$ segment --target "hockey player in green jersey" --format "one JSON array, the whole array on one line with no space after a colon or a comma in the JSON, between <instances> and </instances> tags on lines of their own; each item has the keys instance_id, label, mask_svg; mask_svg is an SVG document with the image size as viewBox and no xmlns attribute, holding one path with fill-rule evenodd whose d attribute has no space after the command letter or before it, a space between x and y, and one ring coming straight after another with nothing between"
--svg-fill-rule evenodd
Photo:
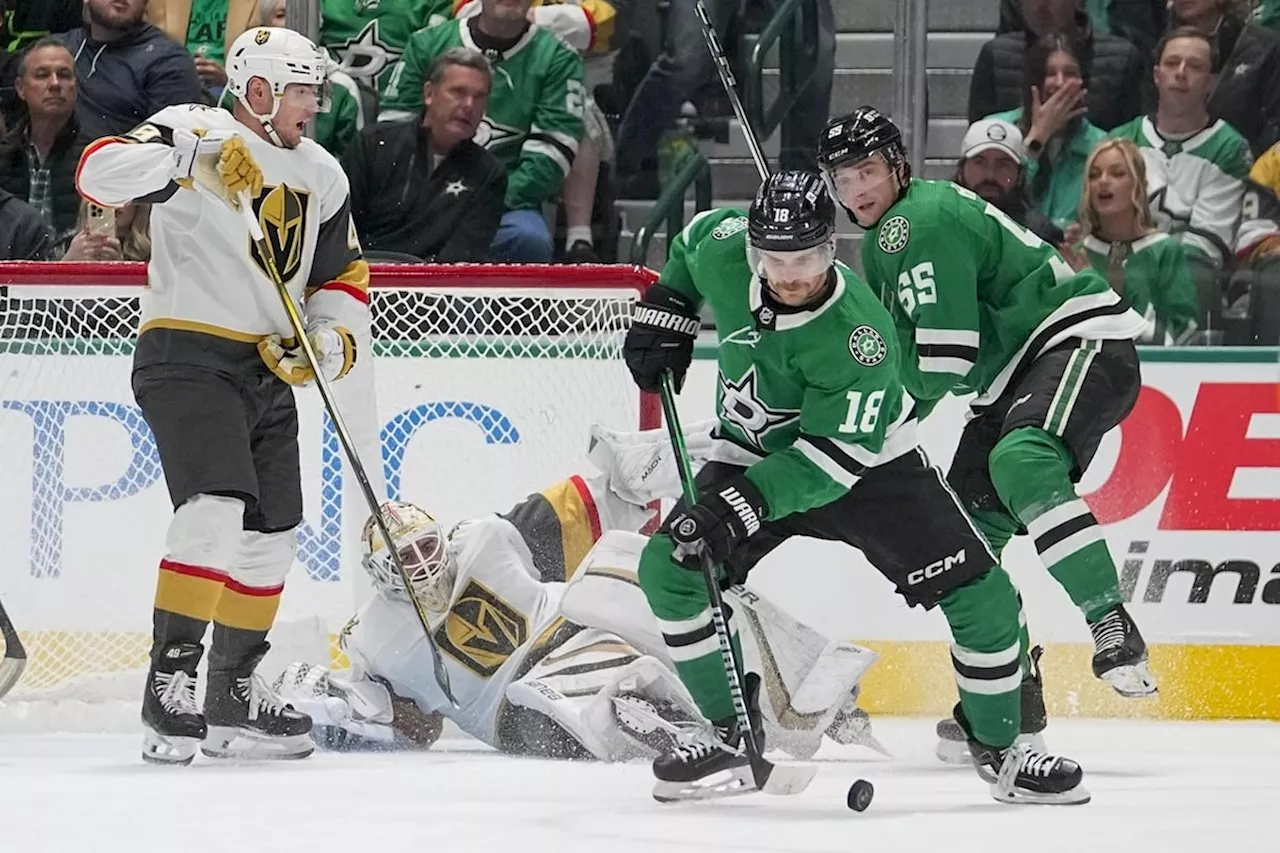
<instances>
[{"instance_id":1,"label":"hockey player in green jersey","mask_svg":"<svg viewBox=\"0 0 1280 853\"><path fill-rule=\"evenodd\" d=\"M340 69L358 81L366 81L371 89L380 93L386 85L391 72L403 53L412 34L420 29L445 22L452 16L452 0L322 0L320 43L339 64Z\"/></svg>"},{"instance_id":2,"label":"hockey player in green jersey","mask_svg":"<svg viewBox=\"0 0 1280 853\"><path fill-rule=\"evenodd\" d=\"M642 554L638 576L678 672L714 730L655 760L656 797L666 800L707 797L755 790L735 716L697 555L702 553L720 568L722 583L741 582L757 562L793 535L840 541L858 547L911 605L941 608L953 632L952 657L975 765L1001 802L1071 803L1087 801L1076 762L1013 744L1019 732L1021 674L1027 662L1019 638L1017 591L943 480L918 449L914 415L900 378L899 349L889 314L862 280L834 258L834 205L817 174L785 171L766 180L748 214L722 209L700 214L676 237L660 280L637 306L623 351L639 388L654 392L669 371L678 389L691 361L702 303L714 310L718 331L718 421L707 463L697 477L698 501L692 507L679 502ZM746 676L749 707L759 681Z\"/></svg>"},{"instance_id":3,"label":"hockey player in green jersey","mask_svg":"<svg viewBox=\"0 0 1280 853\"><path fill-rule=\"evenodd\" d=\"M1052 247L973 194L950 183L912 179L898 127L873 108L865 107L829 123L818 157L831 192L867 233L862 244L864 272L892 315L903 354L902 375L922 417L951 390L976 394L948 479L998 555L1014 534L1031 534L1042 561L1084 615L1095 641L1092 671L1124 696L1150 696L1157 688L1148 670L1146 645L1123 604L1114 563L1098 522L1074 488L1105 434L1130 412L1141 386L1134 342L1145 322L1092 268L1076 273Z\"/></svg>"}]
</instances>

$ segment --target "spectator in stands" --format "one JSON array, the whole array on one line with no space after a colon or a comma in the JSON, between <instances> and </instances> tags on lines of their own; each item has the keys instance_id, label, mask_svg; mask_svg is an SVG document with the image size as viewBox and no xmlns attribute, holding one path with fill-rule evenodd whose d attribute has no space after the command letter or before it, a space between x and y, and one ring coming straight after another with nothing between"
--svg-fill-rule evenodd
<instances>
[{"instance_id":1,"label":"spectator in stands","mask_svg":"<svg viewBox=\"0 0 1280 853\"><path fill-rule=\"evenodd\" d=\"M1210 272L1221 270L1231 256L1231 247L1241 213L1244 180L1252 163L1247 143L1227 121L1211 118L1206 107L1215 82L1212 72L1212 41L1200 31L1185 27L1170 31L1159 42L1153 77L1158 96L1155 113L1137 118L1114 130L1112 136L1133 140L1145 160L1148 184L1156 225L1182 241L1194 270L1207 266Z\"/></svg>"},{"instance_id":2,"label":"spectator in stands","mask_svg":"<svg viewBox=\"0 0 1280 853\"><path fill-rule=\"evenodd\" d=\"M1062 242L1063 234L1044 214L1028 206L1024 191L1024 149L1021 131L1012 123L997 119L984 119L971 125L963 138L961 154L954 179L955 183L972 191L1001 210L1017 222L1055 246Z\"/></svg>"},{"instance_id":3,"label":"spectator in stands","mask_svg":"<svg viewBox=\"0 0 1280 853\"><path fill-rule=\"evenodd\" d=\"M1128 139L1106 139L1094 148L1087 161L1087 183L1079 200L1079 219L1071 230L1070 245L1063 247L1063 256L1078 270L1092 265L1145 317L1148 325L1139 342L1174 346L1188 342L1200 323L1197 288L1190 271L1182 245L1155 227L1149 207L1145 164L1137 147Z\"/></svg>"},{"instance_id":4,"label":"spectator in stands","mask_svg":"<svg viewBox=\"0 0 1280 853\"><path fill-rule=\"evenodd\" d=\"M0 118L6 126L13 124L19 117L20 105L15 88L17 63L27 47L42 37L66 31L79 25L82 19L83 0L40 0L36 2L16 2L0 0Z\"/></svg>"},{"instance_id":5,"label":"spectator in stands","mask_svg":"<svg viewBox=\"0 0 1280 853\"><path fill-rule=\"evenodd\" d=\"M1190 27L1204 34L1210 41L1213 59L1212 72L1217 77L1208 102L1209 116L1227 121L1245 138L1254 152L1264 151L1280 137L1280 36L1268 29L1249 23L1249 3L1238 0L1171 0L1171 24L1176 27Z\"/></svg>"},{"instance_id":6,"label":"spectator in stands","mask_svg":"<svg viewBox=\"0 0 1280 853\"><path fill-rule=\"evenodd\" d=\"M56 38L45 36L31 45L21 58L17 69L16 90L23 108L17 121L0 142L0 187L31 204L51 229L59 243L67 240L75 229L80 198L76 190L74 177L81 153L88 141L80 133L75 111L77 89L73 57Z\"/></svg>"},{"instance_id":7,"label":"spectator in stands","mask_svg":"<svg viewBox=\"0 0 1280 853\"><path fill-rule=\"evenodd\" d=\"M342 161L350 182L353 219L365 250L404 253L440 263L484 261L505 210L506 171L498 160L472 139L483 117L492 83L490 65L480 51L461 47L447 50L432 62L424 88L424 110L416 121L381 122L364 130L352 142Z\"/></svg>"},{"instance_id":8,"label":"spectator in stands","mask_svg":"<svg viewBox=\"0 0 1280 853\"><path fill-rule=\"evenodd\" d=\"M1167 0L1084 0L1083 7L1095 31L1112 34L1124 38L1137 48L1141 56L1147 57L1165 29ZM1000 19L997 33L1022 31L1025 24L1020 8L1020 0L1000 0Z\"/></svg>"},{"instance_id":9,"label":"spectator in stands","mask_svg":"<svg viewBox=\"0 0 1280 853\"><path fill-rule=\"evenodd\" d=\"M481 13L465 20L455 20L414 33L383 94L380 120L414 117L421 109L426 71L437 56L454 47L481 49L493 67L493 86L477 138L507 169L506 211L491 247L490 260L514 262L549 262L552 258L553 244L542 209L557 194L570 169L581 138L586 97L581 56L552 32L527 20L532 0L482 0Z\"/></svg>"},{"instance_id":10,"label":"spectator in stands","mask_svg":"<svg viewBox=\"0 0 1280 853\"><path fill-rule=\"evenodd\" d=\"M77 113L83 131L89 139L124 133L168 105L201 102L201 84L191 57L159 29L143 21L144 0L84 0L85 26L71 30L59 37L75 57L78 88Z\"/></svg>"},{"instance_id":11,"label":"spectator in stands","mask_svg":"<svg viewBox=\"0 0 1280 853\"><path fill-rule=\"evenodd\" d=\"M226 51L238 36L251 26L257 26L257 0L146 0L146 20L161 30L173 41L184 46L189 54L193 56L196 70L203 83L217 96L226 85L225 59Z\"/></svg>"},{"instance_id":12,"label":"spectator in stands","mask_svg":"<svg viewBox=\"0 0 1280 853\"><path fill-rule=\"evenodd\" d=\"M23 260L44 261L53 259L55 252L53 233L36 210L23 200L0 188L0 258L7 260Z\"/></svg>"},{"instance_id":13,"label":"spectator in stands","mask_svg":"<svg viewBox=\"0 0 1280 853\"><path fill-rule=\"evenodd\" d=\"M149 229L150 205L131 203L118 208L103 209L84 200L80 207L77 231L62 260L69 261L149 261L151 252Z\"/></svg>"},{"instance_id":14,"label":"spectator in stands","mask_svg":"<svg viewBox=\"0 0 1280 853\"><path fill-rule=\"evenodd\" d=\"M1021 30L999 34L983 46L976 61L971 82L968 114L971 122L992 114L1018 107L1023 101L1025 57L1030 46L1041 37L1055 33L1065 35L1071 43L1091 92L1087 115L1090 122L1106 131L1139 114L1141 106L1141 84L1147 64L1135 47L1123 38L1094 30L1078 0L1021 0L1020 10L1024 20Z\"/></svg>"},{"instance_id":15,"label":"spectator in stands","mask_svg":"<svg viewBox=\"0 0 1280 853\"><path fill-rule=\"evenodd\" d=\"M695 9L695 0L670 0L667 22L668 48L656 59L633 94L618 131L617 167L624 194L633 197L656 197L658 190L658 147L662 134L674 125L684 102L692 100L699 88L717 75ZM786 120L795 130L793 150L780 150L779 165L781 169L806 169L816 171L815 155L830 107L835 51L835 24L831 0L818 0L814 7L818 17L813 35L817 61L815 82L803 91ZM722 41L744 5L743 0L704 0L710 18Z\"/></svg>"},{"instance_id":16,"label":"spectator in stands","mask_svg":"<svg viewBox=\"0 0 1280 853\"><path fill-rule=\"evenodd\" d=\"M1056 33L1044 36L1031 45L1026 54L1023 106L990 117L1015 123L1022 134L1026 153L1024 161L1026 194L1031 205L1050 219L1061 230L1074 221L1077 214L1086 161L1093 146L1106 135L1086 119L1088 94L1081 64L1075 53L1076 47L1066 36Z\"/></svg>"},{"instance_id":17,"label":"spectator in stands","mask_svg":"<svg viewBox=\"0 0 1280 853\"><path fill-rule=\"evenodd\" d=\"M361 93L355 81L341 69L339 63L330 57L327 67L330 97L330 102L326 111L317 113L314 126L314 140L337 157L341 157L351 141L365 125L360 105ZM258 0L256 12L250 21L249 27L265 26L285 28L287 15L287 0ZM218 102L223 108L231 110L234 102L234 95L228 90L224 89Z\"/></svg>"}]
</instances>

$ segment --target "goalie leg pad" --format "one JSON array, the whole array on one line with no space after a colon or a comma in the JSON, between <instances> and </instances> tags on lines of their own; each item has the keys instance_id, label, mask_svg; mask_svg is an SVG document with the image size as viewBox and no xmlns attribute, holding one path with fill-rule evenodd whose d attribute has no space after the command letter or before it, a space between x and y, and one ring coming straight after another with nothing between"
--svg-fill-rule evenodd
<instances>
[{"instance_id":1,"label":"goalie leg pad","mask_svg":"<svg viewBox=\"0 0 1280 853\"><path fill-rule=\"evenodd\" d=\"M512 703L541 713L578 740L595 758L605 761L618 761L657 754L654 746L618 725L615 697L641 697L655 708L659 716L675 725L684 720L700 720L690 696L673 672L652 656L642 654L613 633L589 628L577 633L507 688L506 698Z\"/></svg>"}]
</instances>

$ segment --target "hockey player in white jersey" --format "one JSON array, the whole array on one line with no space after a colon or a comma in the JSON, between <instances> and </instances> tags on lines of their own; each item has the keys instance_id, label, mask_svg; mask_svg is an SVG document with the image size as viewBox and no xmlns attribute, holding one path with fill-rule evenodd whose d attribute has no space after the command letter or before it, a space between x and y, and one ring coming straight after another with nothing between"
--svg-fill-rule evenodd
<instances>
[{"instance_id":1,"label":"hockey player in white jersey","mask_svg":"<svg viewBox=\"0 0 1280 853\"><path fill-rule=\"evenodd\" d=\"M156 587L151 664L143 699L144 760L161 763L190 763L198 743L210 757L299 758L311 754L310 718L283 703L257 673L293 557L302 504L293 386L313 381L316 371L335 381L347 373L357 356L351 330L366 325L368 270L350 221L347 179L336 160L302 133L306 123L326 105L326 57L308 39L290 30L254 27L235 39L227 57L228 86L236 98L234 113L198 105L168 106L122 137L104 137L86 148L76 177L81 195L104 206L151 202L152 252L132 375L135 397L154 435L174 509ZM290 323L239 211L243 199L253 206L287 290L299 301L318 363L310 364L295 346ZM214 623L203 709L195 700L196 671L208 622Z\"/></svg>"},{"instance_id":2,"label":"hockey player in white jersey","mask_svg":"<svg viewBox=\"0 0 1280 853\"><path fill-rule=\"evenodd\" d=\"M573 477L523 501L506 513L462 522L447 534L427 512L413 504L391 503L385 515L418 597L427 610L460 707L452 709L433 678L430 657L405 589L373 524L366 527L364 563L377 592L342 632L342 647L352 663L351 673L339 674L303 663L291 665L276 683L282 694L315 718L317 739L335 745L431 746L447 716L467 733L505 753L550 758L618 761L671 749L680 732L706 725L676 674L634 573L646 538L634 532L654 517L647 503L679 489L664 432L622 436L597 429L591 458L606 474ZM763 709L771 745L806 758L817 750L824 733L841 742L874 744L865 714L856 708L857 681L876 656L866 648L832 641L799 623L747 589L735 588L726 595L751 628L742 634L747 665L765 678ZM710 448L709 424L689 430L691 452L696 456Z\"/></svg>"}]
</instances>

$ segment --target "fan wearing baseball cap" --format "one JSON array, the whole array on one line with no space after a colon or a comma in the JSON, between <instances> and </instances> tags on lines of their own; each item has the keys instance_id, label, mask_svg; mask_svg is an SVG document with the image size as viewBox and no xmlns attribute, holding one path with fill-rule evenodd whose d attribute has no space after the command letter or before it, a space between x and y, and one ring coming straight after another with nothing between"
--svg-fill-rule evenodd
<instances>
[{"instance_id":1,"label":"fan wearing baseball cap","mask_svg":"<svg viewBox=\"0 0 1280 853\"><path fill-rule=\"evenodd\" d=\"M1028 205L1025 194L1024 146L1022 132L1013 124L1004 120L988 118L973 123L963 137L961 154L953 180L999 208L1016 221L1053 245L1061 245L1064 233L1044 214Z\"/></svg>"}]
</instances>

